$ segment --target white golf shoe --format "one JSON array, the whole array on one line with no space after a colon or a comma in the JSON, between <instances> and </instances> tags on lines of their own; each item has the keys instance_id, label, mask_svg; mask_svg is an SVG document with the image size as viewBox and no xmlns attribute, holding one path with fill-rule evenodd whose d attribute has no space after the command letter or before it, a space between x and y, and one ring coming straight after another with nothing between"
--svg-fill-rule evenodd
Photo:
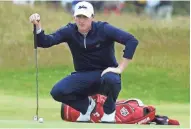
<instances>
[{"instance_id":1,"label":"white golf shoe","mask_svg":"<svg viewBox=\"0 0 191 129\"><path fill-rule=\"evenodd\" d=\"M80 113L80 115L77 119L78 122L85 122L90 121L90 116L96 105L95 101L90 97L89 96L90 105L88 107L86 114L84 114Z\"/></svg>"},{"instance_id":2,"label":"white golf shoe","mask_svg":"<svg viewBox=\"0 0 191 129\"><path fill-rule=\"evenodd\" d=\"M115 121L115 115L116 111L112 112L114 113L108 114L104 113L101 119L101 122L106 123L114 123Z\"/></svg>"}]
</instances>

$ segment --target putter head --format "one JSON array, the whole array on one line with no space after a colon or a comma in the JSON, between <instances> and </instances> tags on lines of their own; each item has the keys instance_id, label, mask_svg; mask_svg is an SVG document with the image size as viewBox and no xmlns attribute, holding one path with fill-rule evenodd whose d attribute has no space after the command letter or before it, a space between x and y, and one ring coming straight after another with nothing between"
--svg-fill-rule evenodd
<instances>
[{"instance_id":1,"label":"putter head","mask_svg":"<svg viewBox=\"0 0 191 129\"><path fill-rule=\"evenodd\" d=\"M34 116L33 119L34 121L38 121L38 117L36 116Z\"/></svg>"}]
</instances>

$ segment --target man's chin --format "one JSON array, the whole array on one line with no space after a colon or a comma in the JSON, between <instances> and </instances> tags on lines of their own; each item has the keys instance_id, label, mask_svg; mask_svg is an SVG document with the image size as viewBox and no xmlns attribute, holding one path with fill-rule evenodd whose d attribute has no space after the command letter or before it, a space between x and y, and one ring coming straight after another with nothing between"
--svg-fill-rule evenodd
<instances>
[{"instance_id":1,"label":"man's chin","mask_svg":"<svg viewBox=\"0 0 191 129\"><path fill-rule=\"evenodd\" d=\"M86 30L87 29L82 28L79 28L80 33L81 32L84 32L85 34Z\"/></svg>"}]
</instances>

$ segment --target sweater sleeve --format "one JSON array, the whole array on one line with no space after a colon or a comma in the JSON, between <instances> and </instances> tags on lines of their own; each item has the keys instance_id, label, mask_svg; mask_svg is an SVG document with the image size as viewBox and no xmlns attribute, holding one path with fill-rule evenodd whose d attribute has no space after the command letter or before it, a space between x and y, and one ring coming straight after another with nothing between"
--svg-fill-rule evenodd
<instances>
[{"instance_id":1,"label":"sweater sleeve","mask_svg":"<svg viewBox=\"0 0 191 129\"><path fill-rule=\"evenodd\" d=\"M51 47L51 46L59 44L63 42L67 42L69 40L71 33L70 34L71 30L70 26L69 24L59 29L55 32L51 34L47 35L45 33L43 29L38 35L37 33L37 45L38 47L47 48Z\"/></svg>"},{"instance_id":2,"label":"sweater sleeve","mask_svg":"<svg viewBox=\"0 0 191 129\"><path fill-rule=\"evenodd\" d=\"M122 44L125 45L125 48L123 57L128 59L132 59L135 51L138 44L138 40L131 34L115 27L114 27L111 25L107 23L107 24L104 25L104 32L108 38L110 38L112 40Z\"/></svg>"}]
</instances>

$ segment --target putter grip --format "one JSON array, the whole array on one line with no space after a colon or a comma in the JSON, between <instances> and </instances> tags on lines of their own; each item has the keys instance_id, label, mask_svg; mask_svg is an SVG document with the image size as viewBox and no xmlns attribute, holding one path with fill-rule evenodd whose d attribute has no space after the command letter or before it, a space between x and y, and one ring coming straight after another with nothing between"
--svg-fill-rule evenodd
<instances>
[{"instance_id":1,"label":"putter grip","mask_svg":"<svg viewBox=\"0 0 191 129\"><path fill-rule=\"evenodd\" d=\"M33 28L34 40L34 49L37 49L37 38L36 29L36 25L34 23Z\"/></svg>"}]
</instances>

